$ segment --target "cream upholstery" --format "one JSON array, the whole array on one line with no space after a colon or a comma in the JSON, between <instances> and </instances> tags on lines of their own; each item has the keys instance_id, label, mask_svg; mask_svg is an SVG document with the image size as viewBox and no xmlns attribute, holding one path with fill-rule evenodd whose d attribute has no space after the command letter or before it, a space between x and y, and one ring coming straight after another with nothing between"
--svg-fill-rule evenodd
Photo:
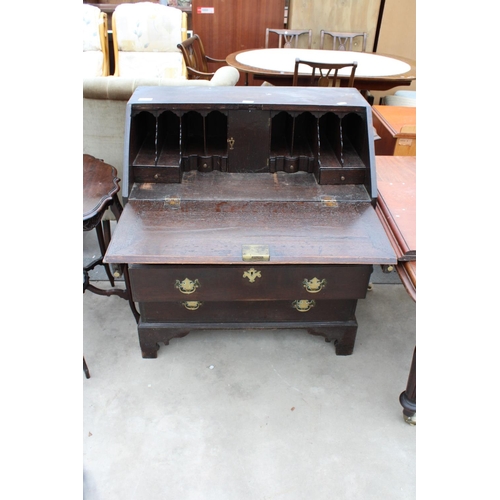
<instances>
[{"instance_id":1,"label":"cream upholstery","mask_svg":"<svg viewBox=\"0 0 500 500\"><path fill-rule=\"evenodd\" d=\"M126 104L137 86L185 86L188 93L193 86L235 86L240 77L239 71L230 66L218 68L211 80L148 79L139 79L109 76L83 79L83 152L103 160L117 169L119 178L123 180L123 163ZM103 218L115 219L113 215L109 209ZM121 199L121 190L118 195ZM167 87L164 92L169 92Z\"/></svg>"},{"instance_id":2,"label":"cream upholstery","mask_svg":"<svg viewBox=\"0 0 500 500\"><path fill-rule=\"evenodd\" d=\"M181 52L176 45L187 38L187 15L179 9L151 2L139 2L119 4L115 9L112 18L115 64L115 76L134 78L173 78L186 79L186 73Z\"/></svg>"},{"instance_id":3,"label":"cream upholstery","mask_svg":"<svg viewBox=\"0 0 500 500\"><path fill-rule=\"evenodd\" d=\"M83 77L107 76L109 72L108 44L107 29L107 15L98 8L89 4L83 4Z\"/></svg>"}]
</instances>

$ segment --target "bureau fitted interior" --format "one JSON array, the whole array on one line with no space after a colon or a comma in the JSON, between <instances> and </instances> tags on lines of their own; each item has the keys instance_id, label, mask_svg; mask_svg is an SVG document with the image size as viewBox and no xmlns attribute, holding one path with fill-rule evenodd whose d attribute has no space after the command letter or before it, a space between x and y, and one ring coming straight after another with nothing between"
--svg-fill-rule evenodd
<instances>
[{"instance_id":1,"label":"bureau fitted interior","mask_svg":"<svg viewBox=\"0 0 500 500\"><path fill-rule=\"evenodd\" d=\"M366 119L361 112L341 114L329 111L323 113L275 111L270 110L260 111L263 124L258 150L264 153L254 162L242 161L234 149L240 148L240 140L234 140L233 128L245 130L249 117L252 121L256 114L213 110L206 113L195 111L174 112L168 110L163 112L139 111L131 118L131 128L134 139L130 144L130 158L134 171L134 178L142 182L181 182L183 172L194 170L205 172L216 170L223 172L246 172L250 171L271 172L283 171L291 174L300 171L313 173L319 183L332 184L364 184L367 166L369 169L368 142ZM337 168L339 175L332 175Z\"/></svg>"}]
</instances>

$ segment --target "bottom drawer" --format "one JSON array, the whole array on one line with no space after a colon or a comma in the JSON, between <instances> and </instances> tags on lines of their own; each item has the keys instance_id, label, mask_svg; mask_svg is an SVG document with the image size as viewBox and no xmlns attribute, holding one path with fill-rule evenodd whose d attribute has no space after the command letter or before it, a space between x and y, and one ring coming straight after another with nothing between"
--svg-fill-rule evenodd
<instances>
[{"instance_id":1,"label":"bottom drawer","mask_svg":"<svg viewBox=\"0 0 500 500\"><path fill-rule=\"evenodd\" d=\"M345 300L323 301L319 300L273 301L239 301L227 302L205 301L186 301L173 302L148 302L139 304L142 321L151 322L220 322L243 323L275 321L346 321L354 318L357 300Z\"/></svg>"}]
</instances>

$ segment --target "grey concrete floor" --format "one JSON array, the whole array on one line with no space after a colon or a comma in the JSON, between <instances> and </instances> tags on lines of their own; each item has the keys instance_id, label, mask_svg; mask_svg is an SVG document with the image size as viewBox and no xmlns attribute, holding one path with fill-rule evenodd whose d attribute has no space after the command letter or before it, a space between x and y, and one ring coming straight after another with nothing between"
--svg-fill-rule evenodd
<instances>
[{"instance_id":1,"label":"grey concrete floor","mask_svg":"<svg viewBox=\"0 0 500 500\"><path fill-rule=\"evenodd\" d=\"M157 359L142 359L134 319L126 301L117 297L105 297L86 292L83 296L83 350L92 378L83 377L83 480L85 500L265 500L270 499L413 500L416 496L416 428L405 423L398 397L405 387L415 340L415 305L395 275L384 275L376 270L372 278L373 288L358 305L357 314L359 327L354 354L346 357L336 356L333 345L302 330L231 331L195 332L160 347ZM95 253L92 233L84 234L84 260ZM110 286L97 275L95 285Z\"/></svg>"}]
</instances>

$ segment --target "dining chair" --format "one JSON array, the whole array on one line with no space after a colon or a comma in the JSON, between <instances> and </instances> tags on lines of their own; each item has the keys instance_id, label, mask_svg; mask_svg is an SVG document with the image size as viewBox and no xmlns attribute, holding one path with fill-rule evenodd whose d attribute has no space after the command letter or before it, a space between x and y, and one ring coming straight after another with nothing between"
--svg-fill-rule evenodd
<instances>
[{"instance_id":1,"label":"dining chair","mask_svg":"<svg viewBox=\"0 0 500 500\"><path fill-rule=\"evenodd\" d=\"M109 76L109 57L108 42L107 19L107 14L101 11L98 7L88 4L83 4L83 78L89 78L99 76Z\"/></svg>"},{"instance_id":2,"label":"dining chair","mask_svg":"<svg viewBox=\"0 0 500 500\"><path fill-rule=\"evenodd\" d=\"M351 69L348 84L343 87L354 87L354 81L355 73L357 66L357 62L347 63L328 63L308 61L296 58L292 85L298 87L299 77L308 77L310 86L316 85L322 87L336 87L338 82L340 86L340 78L346 75L338 75L339 70L350 67ZM310 66L312 70L310 75L299 74L299 64ZM315 74L317 69L319 71L319 75Z\"/></svg>"},{"instance_id":3,"label":"dining chair","mask_svg":"<svg viewBox=\"0 0 500 500\"><path fill-rule=\"evenodd\" d=\"M208 63L226 63L225 59L217 59L206 55L202 41L198 35L194 34L194 35L181 42L177 46L182 53L188 74L188 79L197 80L195 79L209 80L213 77L215 73L209 71Z\"/></svg>"},{"instance_id":4,"label":"dining chair","mask_svg":"<svg viewBox=\"0 0 500 500\"><path fill-rule=\"evenodd\" d=\"M187 38L187 14L177 8L151 2L141 2L137 3L123 3L116 6L112 18L112 25L115 69L114 76L138 78L171 78L186 79L187 75L182 54L177 46L181 42Z\"/></svg>"},{"instance_id":5,"label":"dining chair","mask_svg":"<svg viewBox=\"0 0 500 500\"><path fill-rule=\"evenodd\" d=\"M293 43L293 47L297 49L298 45L299 37L306 35L308 36L308 49L310 49L312 44L312 29L297 29L293 30L289 29L273 29L267 28L266 31L265 44L265 48L269 48L269 37L270 33L278 34L278 42L277 44L278 48L291 48Z\"/></svg>"},{"instance_id":6,"label":"dining chair","mask_svg":"<svg viewBox=\"0 0 500 500\"><path fill-rule=\"evenodd\" d=\"M331 37L332 50L357 51L366 52L367 36L367 32L334 32L322 30L320 32L320 49L325 49L325 38ZM361 48L359 47L361 42Z\"/></svg>"}]
</instances>

